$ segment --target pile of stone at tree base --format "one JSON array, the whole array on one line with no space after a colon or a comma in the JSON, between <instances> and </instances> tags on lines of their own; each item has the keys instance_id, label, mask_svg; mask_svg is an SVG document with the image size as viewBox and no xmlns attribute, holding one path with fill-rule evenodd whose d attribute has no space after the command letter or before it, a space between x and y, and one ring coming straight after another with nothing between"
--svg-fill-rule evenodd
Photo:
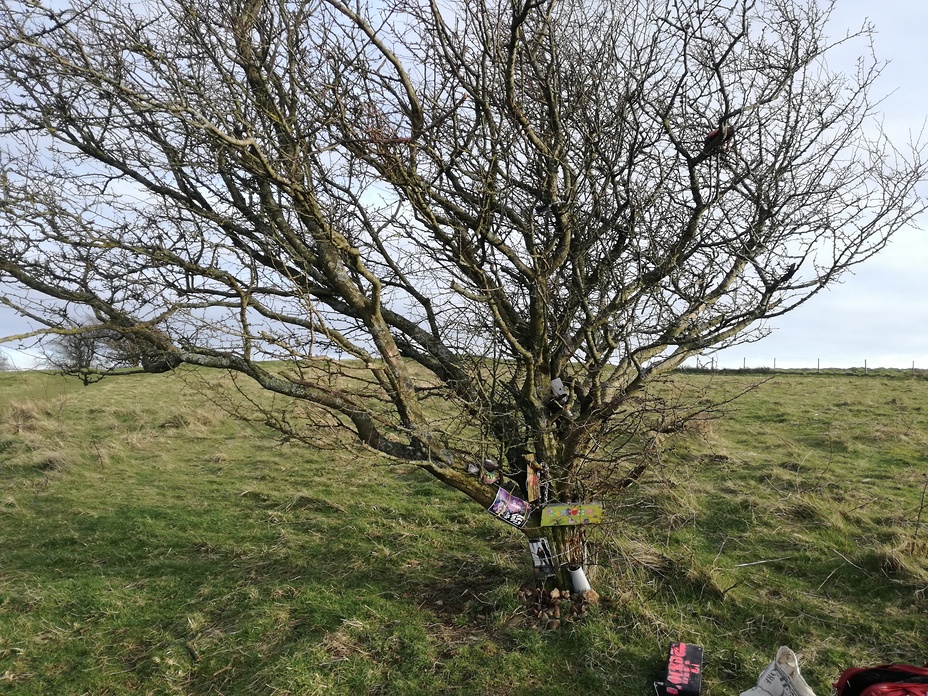
<instances>
[{"instance_id":1,"label":"pile of stone at tree base","mask_svg":"<svg viewBox=\"0 0 928 696\"><path fill-rule=\"evenodd\" d=\"M520 600L528 610L529 618L534 618L539 628L545 628L554 630L560 628L562 622L575 620L582 617L587 613L589 606L597 604L600 596L593 589L582 592L572 592L565 590L553 589L549 590L538 587L523 586L518 594Z\"/></svg>"}]
</instances>

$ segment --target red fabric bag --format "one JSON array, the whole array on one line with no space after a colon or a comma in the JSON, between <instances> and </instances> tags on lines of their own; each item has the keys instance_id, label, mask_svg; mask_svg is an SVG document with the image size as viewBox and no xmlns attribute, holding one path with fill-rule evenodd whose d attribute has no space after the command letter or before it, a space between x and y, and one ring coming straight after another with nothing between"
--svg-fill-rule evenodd
<instances>
[{"instance_id":1,"label":"red fabric bag","mask_svg":"<svg viewBox=\"0 0 928 696\"><path fill-rule=\"evenodd\" d=\"M928 696L928 667L918 667L910 665L881 665L876 667L866 668L851 668L844 671L838 682L834 684L834 696Z\"/></svg>"}]
</instances>

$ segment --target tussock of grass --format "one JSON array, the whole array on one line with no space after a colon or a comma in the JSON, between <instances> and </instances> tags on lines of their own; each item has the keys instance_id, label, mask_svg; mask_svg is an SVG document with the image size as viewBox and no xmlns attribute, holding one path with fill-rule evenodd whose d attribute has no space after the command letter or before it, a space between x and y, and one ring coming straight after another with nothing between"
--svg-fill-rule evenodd
<instances>
[{"instance_id":1,"label":"tussock of grass","mask_svg":"<svg viewBox=\"0 0 928 696\"><path fill-rule=\"evenodd\" d=\"M670 575L675 565L675 561L664 553L661 549L640 541L617 538L613 542L617 549L617 558L624 567L641 568L649 574L662 577Z\"/></svg>"},{"instance_id":2,"label":"tussock of grass","mask_svg":"<svg viewBox=\"0 0 928 696\"><path fill-rule=\"evenodd\" d=\"M22 513L23 509L14 496L4 496L0 501L0 512L11 513Z\"/></svg>"},{"instance_id":3,"label":"tussock of grass","mask_svg":"<svg viewBox=\"0 0 928 696\"><path fill-rule=\"evenodd\" d=\"M69 453L62 451L39 451L32 454L32 467L38 471L47 472L60 471L68 466L70 457Z\"/></svg>"},{"instance_id":4,"label":"tussock of grass","mask_svg":"<svg viewBox=\"0 0 928 696\"><path fill-rule=\"evenodd\" d=\"M897 545L884 545L876 549L873 553L874 560L880 569L889 578L898 582L921 588L928 588L928 544L914 542L910 539L899 539Z\"/></svg>"},{"instance_id":5,"label":"tussock of grass","mask_svg":"<svg viewBox=\"0 0 928 696\"><path fill-rule=\"evenodd\" d=\"M775 513L797 524L808 527L814 526L822 528L844 528L844 522L840 510L834 502L820 495L808 494L800 494L787 497L780 502Z\"/></svg>"},{"instance_id":6,"label":"tussock of grass","mask_svg":"<svg viewBox=\"0 0 928 696\"><path fill-rule=\"evenodd\" d=\"M14 400L7 403L0 413L2 420L6 422L10 432L16 435L50 430L52 426L48 419L53 415L53 406L36 400Z\"/></svg>"},{"instance_id":7,"label":"tussock of grass","mask_svg":"<svg viewBox=\"0 0 928 696\"><path fill-rule=\"evenodd\" d=\"M165 429L180 429L193 430L200 432L207 430L220 423L226 418L225 414L217 413L212 409L188 408L177 411L168 415L161 423L159 427Z\"/></svg>"}]
</instances>

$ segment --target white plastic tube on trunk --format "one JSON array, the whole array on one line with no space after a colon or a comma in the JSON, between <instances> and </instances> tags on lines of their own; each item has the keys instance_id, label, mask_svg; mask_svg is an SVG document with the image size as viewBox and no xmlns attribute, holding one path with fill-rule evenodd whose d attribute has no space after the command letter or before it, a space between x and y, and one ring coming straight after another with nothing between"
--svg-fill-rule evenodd
<instances>
[{"instance_id":1,"label":"white plastic tube on trunk","mask_svg":"<svg viewBox=\"0 0 928 696\"><path fill-rule=\"evenodd\" d=\"M582 567L568 568L573 589L576 592L582 593L592 589L589 582Z\"/></svg>"}]
</instances>

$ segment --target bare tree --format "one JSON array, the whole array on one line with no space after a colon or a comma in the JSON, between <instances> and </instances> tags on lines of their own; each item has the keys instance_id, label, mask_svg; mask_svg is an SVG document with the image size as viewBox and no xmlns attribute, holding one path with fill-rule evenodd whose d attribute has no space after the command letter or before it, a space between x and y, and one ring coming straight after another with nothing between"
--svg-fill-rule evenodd
<instances>
[{"instance_id":1,"label":"bare tree","mask_svg":"<svg viewBox=\"0 0 928 696\"><path fill-rule=\"evenodd\" d=\"M869 94L881 67L869 54L870 27L832 41L824 32L829 13L812 0L644 0L629 4L571 0L435 2L412 0L366 6L335 0L156 0L145 4L82 0L67 7L3 0L0 28L3 127L1 279L4 299L46 333L64 332L77 307L89 309L96 327L138 342L165 367L182 363L235 371L300 405L273 423L298 438L323 425L390 457L412 462L486 507L499 493L493 469L500 464L510 490L534 503L522 531L537 537L544 504L590 501L628 487L659 454L660 437L693 413L695 405L669 403L648 386L701 351L761 337L765 321L795 308L875 252L922 207L912 192L925 173L916 147L901 155L882 135ZM552 527L557 565L584 561L582 527ZM859 42L864 54L849 75L830 70L825 59L835 45Z\"/></svg>"},{"instance_id":2,"label":"bare tree","mask_svg":"<svg viewBox=\"0 0 928 696\"><path fill-rule=\"evenodd\" d=\"M46 343L44 354L45 361L49 366L69 374L83 376L85 384L90 383L99 371L107 368L101 358L101 346L99 340L99 329L93 328L85 331L77 328L71 333L60 333Z\"/></svg>"},{"instance_id":3,"label":"bare tree","mask_svg":"<svg viewBox=\"0 0 928 696\"><path fill-rule=\"evenodd\" d=\"M47 342L43 354L48 365L66 374L78 377L87 385L114 374L125 375L141 372L165 372L180 363L147 343L126 333L104 326L97 325L95 321L84 318L76 320L73 326L59 325L54 334ZM126 368L140 368L133 371Z\"/></svg>"},{"instance_id":4,"label":"bare tree","mask_svg":"<svg viewBox=\"0 0 928 696\"><path fill-rule=\"evenodd\" d=\"M6 353L0 350L0 372L4 372L11 371L14 369L12 361Z\"/></svg>"}]
</instances>

